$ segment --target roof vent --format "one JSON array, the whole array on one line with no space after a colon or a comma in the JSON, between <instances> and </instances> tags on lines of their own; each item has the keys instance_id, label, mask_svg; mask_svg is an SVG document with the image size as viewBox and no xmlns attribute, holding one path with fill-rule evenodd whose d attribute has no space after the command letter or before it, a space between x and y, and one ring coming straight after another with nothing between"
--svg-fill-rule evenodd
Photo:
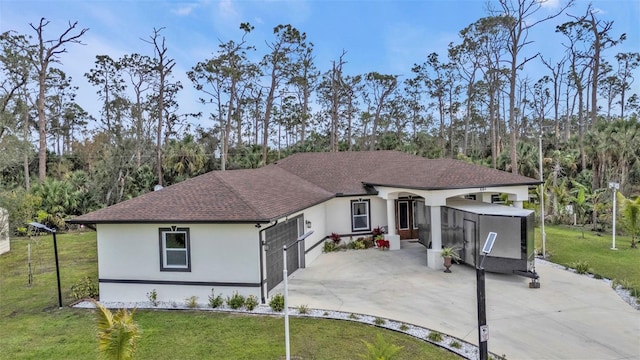
<instances>
[{"instance_id":1,"label":"roof vent","mask_svg":"<svg viewBox=\"0 0 640 360\"><path fill-rule=\"evenodd\" d=\"M154 186L154 191L158 191L164 188L163 187L163 186L159 184L158 184Z\"/></svg>"}]
</instances>

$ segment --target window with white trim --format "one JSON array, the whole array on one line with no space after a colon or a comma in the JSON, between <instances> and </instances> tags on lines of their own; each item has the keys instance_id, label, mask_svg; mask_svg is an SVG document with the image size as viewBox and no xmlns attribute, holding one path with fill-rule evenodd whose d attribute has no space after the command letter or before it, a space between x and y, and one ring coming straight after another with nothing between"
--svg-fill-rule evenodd
<instances>
[{"instance_id":1,"label":"window with white trim","mask_svg":"<svg viewBox=\"0 0 640 360\"><path fill-rule=\"evenodd\" d=\"M351 203L352 229L352 231L366 231L370 230L370 202L367 198L367 200L352 200Z\"/></svg>"},{"instance_id":2,"label":"window with white trim","mask_svg":"<svg viewBox=\"0 0 640 360\"><path fill-rule=\"evenodd\" d=\"M159 228L160 256L160 271L191 271L190 256L190 245L189 228L180 228L173 227L169 228Z\"/></svg>"}]
</instances>

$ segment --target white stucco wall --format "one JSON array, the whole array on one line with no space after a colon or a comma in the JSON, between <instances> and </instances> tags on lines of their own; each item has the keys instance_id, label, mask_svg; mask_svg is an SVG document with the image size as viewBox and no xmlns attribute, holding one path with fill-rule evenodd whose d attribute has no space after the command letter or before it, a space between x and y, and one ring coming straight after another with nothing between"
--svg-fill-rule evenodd
<instances>
[{"instance_id":1,"label":"white stucco wall","mask_svg":"<svg viewBox=\"0 0 640 360\"><path fill-rule=\"evenodd\" d=\"M386 209L386 201L376 196L359 196L357 197L341 197L332 199L326 202L326 218L327 228L326 230L327 236L333 232L341 234L350 234L354 233L351 228L351 200L366 199L370 200L370 223L371 229L380 226L387 226ZM368 233L372 230L356 232L355 233Z\"/></svg>"},{"instance_id":2,"label":"white stucco wall","mask_svg":"<svg viewBox=\"0 0 640 360\"><path fill-rule=\"evenodd\" d=\"M99 273L99 279L147 281L250 283L260 283L259 264L258 231L253 224L100 224L97 226ZM156 288L159 301L169 301L182 302L188 296L198 296L201 303L207 303L212 285L197 285L129 284L100 282L100 298L104 301L146 301L148 292ZM173 226L188 227L190 231L191 272L160 271L159 228ZM225 297L236 291L244 295L254 295L260 298L260 287L215 286L215 293L222 293Z\"/></svg>"},{"instance_id":3,"label":"white stucco wall","mask_svg":"<svg viewBox=\"0 0 640 360\"><path fill-rule=\"evenodd\" d=\"M325 202L306 209L302 211L294 214L290 217L294 217L303 214L304 220L312 222L310 229L305 223L304 230L304 234L310 231L314 231L309 237L305 239L305 264L307 265L313 262L316 258L322 254L322 244L317 244L320 242L328 235L327 230L325 212L326 214L326 202Z\"/></svg>"}]
</instances>

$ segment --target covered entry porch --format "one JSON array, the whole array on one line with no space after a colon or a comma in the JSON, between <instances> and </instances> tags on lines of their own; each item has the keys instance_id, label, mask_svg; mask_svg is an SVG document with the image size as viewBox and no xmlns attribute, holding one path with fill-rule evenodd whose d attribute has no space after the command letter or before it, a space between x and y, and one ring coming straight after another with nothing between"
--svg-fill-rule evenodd
<instances>
[{"instance_id":1,"label":"covered entry porch","mask_svg":"<svg viewBox=\"0 0 640 360\"><path fill-rule=\"evenodd\" d=\"M377 186L378 196L386 201L387 207L387 233L385 237L390 243L390 250L400 249L400 239L417 239L419 231L426 231L427 233L422 242L427 249L427 266L432 269L444 269L441 258L442 246L442 208L447 205L447 199L453 198L468 197L487 203L491 203L492 197L497 194L507 194L514 207L522 208L523 201L528 200L528 185L512 186L472 188L448 189L417 189ZM421 224L420 219L427 219L425 228Z\"/></svg>"}]
</instances>

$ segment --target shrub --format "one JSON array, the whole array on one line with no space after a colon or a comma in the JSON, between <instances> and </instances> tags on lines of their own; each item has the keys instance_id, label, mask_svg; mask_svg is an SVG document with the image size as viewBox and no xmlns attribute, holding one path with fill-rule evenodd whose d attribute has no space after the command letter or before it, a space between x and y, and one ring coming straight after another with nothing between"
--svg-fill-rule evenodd
<instances>
[{"instance_id":1,"label":"shrub","mask_svg":"<svg viewBox=\"0 0 640 360\"><path fill-rule=\"evenodd\" d=\"M279 293L274 295L271 299L269 303L269 305L273 311L280 312L284 310L284 295Z\"/></svg>"},{"instance_id":2,"label":"shrub","mask_svg":"<svg viewBox=\"0 0 640 360\"><path fill-rule=\"evenodd\" d=\"M356 314L352 313L349 315L349 319L355 320L359 318Z\"/></svg>"},{"instance_id":3,"label":"shrub","mask_svg":"<svg viewBox=\"0 0 640 360\"><path fill-rule=\"evenodd\" d=\"M308 314L309 310L307 305L305 304L301 304L303 305L299 305L297 309L299 314Z\"/></svg>"},{"instance_id":4,"label":"shrub","mask_svg":"<svg viewBox=\"0 0 640 360\"><path fill-rule=\"evenodd\" d=\"M99 294L98 286L95 283L90 277L85 277L71 286L71 294L74 299L77 300L88 298L97 298Z\"/></svg>"},{"instance_id":5,"label":"shrub","mask_svg":"<svg viewBox=\"0 0 640 360\"><path fill-rule=\"evenodd\" d=\"M329 314L326 310L323 314L324 317L325 315L325 317L329 315Z\"/></svg>"},{"instance_id":6,"label":"shrub","mask_svg":"<svg viewBox=\"0 0 640 360\"><path fill-rule=\"evenodd\" d=\"M332 242L325 242L323 248L323 252L326 253L336 251L337 245Z\"/></svg>"},{"instance_id":7,"label":"shrub","mask_svg":"<svg viewBox=\"0 0 640 360\"><path fill-rule=\"evenodd\" d=\"M604 277L601 275L596 273L592 275L595 277L593 278L597 279L601 279Z\"/></svg>"},{"instance_id":8,"label":"shrub","mask_svg":"<svg viewBox=\"0 0 640 360\"><path fill-rule=\"evenodd\" d=\"M221 295L220 294L216 295L215 296L214 289L212 289L212 292L210 296L209 294L209 306L212 308L217 308L223 305L224 301Z\"/></svg>"},{"instance_id":9,"label":"shrub","mask_svg":"<svg viewBox=\"0 0 640 360\"><path fill-rule=\"evenodd\" d=\"M198 302L197 304L198 297L196 296L191 296L185 299L185 304L188 308L193 309L197 308L198 306Z\"/></svg>"},{"instance_id":10,"label":"shrub","mask_svg":"<svg viewBox=\"0 0 640 360\"><path fill-rule=\"evenodd\" d=\"M460 349L461 348L461 344L457 341L453 340L455 341L452 341L449 345L454 348L456 349Z\"/></svg>"},{"instance_id":11,"label":"shrub","mask_svg":"<svg viewBox=\"0 0 640 360\"><path fill-rule=\"evenodd\" d=\"M226 304L232 309L238 309L242 307L245 303L245 298L236 291L235 291L231 297L227 297Z\"/></svg>"},{"instance_id":12,"label":"shrub","mask_svg":"<svg viewBox=\"0 0 640 360\"><path fill-rule=\"evenodd\" d=\"M402 323L399 328L402 331L407 331L409 328L406 324Z\"/></svg>"},{"instance_id":13,"label":"shrub","mask_svg":"<svg viewBox=\"0 0 640 360\"><path fill-rule=\"evenodd\" d=\"M435 342L439 342L443 340L441 333L440 333L436 331L433 331L429 333L428 338L431 341Z\"/></svg>"},{"instance_id":14,"label":"shrub","mask_svg":"<svg viewBox=\"0 0 640 360\"><path fill-rule=\"evenodd\" d=\"M380 226L376 226L378 227L372 229L372 235L374 238L376 237L384 234L384 232Z\"/></svg>"},{"instance_id":15,"label":"shrub","mask_svg":"<svg viewBox=\"0 0 640 360\"><path fill-rule=\"evenodd\" d=\"M253 296L255 295L250 295L245 299L244 304L245 308L250 311L252 311L259 303L257 297Z\"/></svg>"},{"instance_id":16,"label":"shrub","mask_svg":"<svg viewBox=\"0 0 640 360\"><path fill-rule=\"evenodd\" d=\"M393 359L402 348L403 347L388 343L382 335L378 333L375 343L371 344L363 340L364 343L367 349L366 353L359 354L359 358L367 360L378 360L382 359L387 360Z\"/></svg>"},{"instance_id":17,"label":"shrub","mask_svg":"<svg viewBox=\"0 0 640 360\"><path fill-rule=\"evenodd\" d=\"M353 245L353 249L358 250L360 250L365 249L365 245L364 240L357 240L352 242Z\"/></svg>"},{"instance_id":18,"label":"shrub","mask_svg":"<svg viewBox=\"0 0 640 360\"><path fill-rule=\"evenodd\" d=\"M332 232L330 236L330 238L336 246L337 245L339 244L341 240L341 236L337 233Z\"/></svg>"},{"instance_id":19,"label":"shrub","mask_svg":"<svg viewBox=\"0 0 640 360\"><path fill-rule=\"evenodd\" d=\"M363 240L363 244L364 243L366 249L372 248L374 246L374 242L372 238L367 238Z\"/></svg>"},{"instance_id":20,"label":"shrub","mask_svg":"<svg viewBox=\"0 0 640 360\"><path fill-rule=\"evenodd\" d=\"M585 274L589 272L590 270L590 268L588 262L581 260L578 261L573 263L572 266L576 271L579 274Z\"/></svg>"},{"instance_id":21,"label":"shrub","mask_svg":"<svg viewBox=\"0 0 640 360\"><path fill-rule=\"evenodd\" d=\"M149 292L146 294L148 299L154 307L158 306L157 292L156 289L154 289L150 292Z\"/></svg>"},{"instance_id":22,"label":"shrub","mask_svg":"<svg viewBox=\"0 0 640 360\"><path fill-rule=\"evenodd\" d=\"M631 290L633 287L632 282L626 279L624 279L619 281L619 285L624 289Z\"/></svg>"},{"instance_id":23,"label":"shrub","mask_svg":"<svg viewBox=\"0 0 640 360\"><path fill-rule=\"evenodd\" d=\"M376 317L374 321L375 324L378 325L382 325L386 323L387 322L383 319L378 317Z\"/></svg>"},{"instance_id":24,"label":"shrub","mask_svg":"<svg viewBox=\"0 0 640 360\"><path fill-rule=\"evenodd\" d=\"M133 359L137 348L137 342L140 337L141 331L140 327L133 318L135 313L135 309L130 312L125 308L113 312L95 301L97 310L95 314L95 321L98 344L99 358L110 359Z\"/></svg>"},{"instance_id":25,"label":"shrub","mask_svg":"<svg viewBox=\"0 0 640 360\"><path fill-rule=\"evenodd\" d=\"M611 285L612 289L616 290L619 284L619 280L617 279L613 279Z\"/></svg>"}]
</instances>

